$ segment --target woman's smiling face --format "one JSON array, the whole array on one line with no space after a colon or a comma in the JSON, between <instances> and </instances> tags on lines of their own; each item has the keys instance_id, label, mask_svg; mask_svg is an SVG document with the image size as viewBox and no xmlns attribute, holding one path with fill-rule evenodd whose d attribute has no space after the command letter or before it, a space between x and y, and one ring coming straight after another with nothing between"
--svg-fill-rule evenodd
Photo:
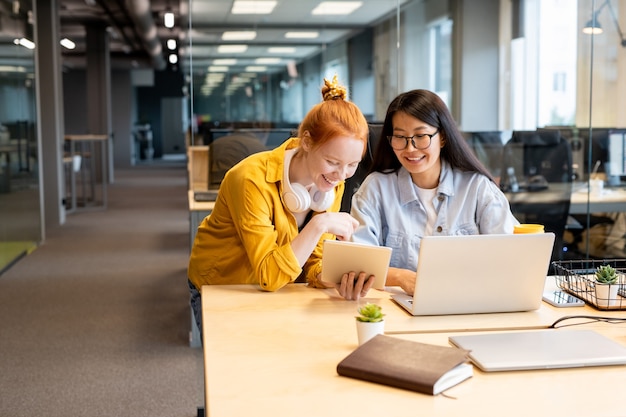
<instances>
[{"instance_id":1,"label":"woman's smiling face","mask_svg":"<svg viewBox=\"0 0 626 417\"><path fill-rule=\"evenodd\" d=\"M364 148L364 142L358 138L350 137L336 137L313 149L305 145L303 147L308 150L307 167L311 179L318 189L324 192L329 191L335 187L338 183L345 180L355 174L362 157Z\"/></svg>"},{"instance_id":2,"label":"woman's smiling face","mask_svg":"<svg viewBox=\"0 0 626 417\"><path fill-rule=\"evenodd\" d=\"M408 114L403 112L397 112L392 117L393 135L408 137L419 135L434 135L430 141L430 145L425 149L416 149L409 139L407 147L401 150L394 149L394 153L404 168L410 173L414 183L421 188L430 189L436 188L439 182L440 171L441 169L440 152L442 145L441 133L435 128Z\"/></svg>"}]
</instances>

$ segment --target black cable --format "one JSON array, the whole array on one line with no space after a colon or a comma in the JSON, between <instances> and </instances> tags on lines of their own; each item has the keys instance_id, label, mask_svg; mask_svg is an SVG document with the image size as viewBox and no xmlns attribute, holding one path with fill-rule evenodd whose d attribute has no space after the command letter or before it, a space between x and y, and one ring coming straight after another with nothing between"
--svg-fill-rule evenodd
<instances>
[{"instance_id":1,"label":"black cable","mask_svg":"<svg viewBox=\"0 0 626 417\"><path fill-rule=\"evenodd\" d=\"M573 315L571 316L565 316L560 318L550 325L549 328L556 328L557 324L563 321L571 319L588 319L589 321L581 323L577 323L566 325L560 326L563 327L586 324L593 322L603 322L613 324L622 322L626 322L626 317L623 318L619 317L590 316L588 315Z\"/></svg>"}]
</instances>

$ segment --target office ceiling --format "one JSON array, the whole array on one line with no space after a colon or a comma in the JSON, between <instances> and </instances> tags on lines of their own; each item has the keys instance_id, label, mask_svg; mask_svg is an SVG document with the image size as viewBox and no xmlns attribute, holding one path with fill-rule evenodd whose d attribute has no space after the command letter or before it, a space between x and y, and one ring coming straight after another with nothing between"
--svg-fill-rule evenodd
<instances>
[{"instance_id":1,"label":"office ceiling","mask_svg":"<svg viewBox=\"0 0 626 417\"><path fill-rule=\"evenodd\" d=\"M216 59L225 59L230 71L242 70L251 65L265 65L270 73L273 68L283 68L290 62L297 62L320 52L326 45L351 36L382 19L395 14L397 5L406 5L410 0L364 0L362 5L350 15L312 15L312 10L320 4L321 0L278 0L273 12L267 15L243 14L231 14L234 0L58 0L61 38L67 37L77 44L74 50L62 49L64 65L68 67L85 66L86 37L87 27L102 25L109 28L111 61L113 67L149 67L161 69L172 65L168 63L169 50L166 45L168 39L177 39L178 69L187 71L191 63L195 69L221 63ZM254 40L240 41L223 41L222 36L225 31L257 31ZM225 44L247 45L246 51L238 53L219 53L218 47ZM285 38L285 32L299 32L318 31L318 37L311 39ZM172 30L163 26L163 14L170 10L176 15L176 25ZM156 29L156 40L146 38L145 30L149 31L152 24ZM285 52L268 51L268 47L293 47Z\"/></svg>"}]
</instances>

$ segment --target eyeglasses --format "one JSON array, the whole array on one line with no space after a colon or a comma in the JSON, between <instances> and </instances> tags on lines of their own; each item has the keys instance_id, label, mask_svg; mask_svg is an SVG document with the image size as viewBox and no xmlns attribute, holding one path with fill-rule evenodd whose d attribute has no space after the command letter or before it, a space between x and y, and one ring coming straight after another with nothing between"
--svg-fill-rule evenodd
<instances>
[{"instance_id":1,"label":"eyeglasses","mask_svg":"<svg viewBox=\"0 0 626 417\"><path fill-rule=\"evenodd\" d=\"M403 150L407 148L409 143L416 149L421 150L429 148L432 142L432 138L438 134L438 130L432 134L424 134L414 135L410 137L399 135L386 136L391 146L395 150Z\"/></svg>"}]
</instances>

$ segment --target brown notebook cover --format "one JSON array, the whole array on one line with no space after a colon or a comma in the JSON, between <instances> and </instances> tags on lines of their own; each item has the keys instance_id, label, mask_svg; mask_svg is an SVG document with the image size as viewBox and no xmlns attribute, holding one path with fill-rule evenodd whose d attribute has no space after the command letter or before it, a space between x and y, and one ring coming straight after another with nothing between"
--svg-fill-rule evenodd
<instances>
[{"instance_id":1,"label":"brown notebook cover","mask_svg":"<svg viewBox=\"0 0 626 417\"><path fill-rule=\"evenodd\" d=\"M378 335L359 347L339 363L337 367L338 374L345 376L428 394L435 395L457 384L473 375L473 367L468 362L468 351L454 347L426 344L384 335Z\"/></svg>"}]
</instances>

